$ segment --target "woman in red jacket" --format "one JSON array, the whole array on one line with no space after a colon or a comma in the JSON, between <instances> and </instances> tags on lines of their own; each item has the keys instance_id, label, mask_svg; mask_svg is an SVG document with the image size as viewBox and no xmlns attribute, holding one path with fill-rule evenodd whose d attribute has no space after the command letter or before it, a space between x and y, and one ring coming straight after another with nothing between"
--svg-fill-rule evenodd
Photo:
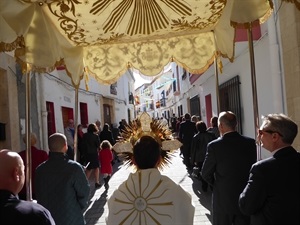
<instances>
[{"instance_id":1,"label":"woman in red jacket","mask_svg":"<svg viewBox=\"0 0 300 225\"><path fill-rule=\"evenodd\" d=\"M105 184L105 188L108 189L109 186L108 183L112 173L112 165L111 163L113 159L112 146L109 141L105 140L100 144L99 160L100 162L100 172L103 176Z\"/></svg>"}]
</instances>

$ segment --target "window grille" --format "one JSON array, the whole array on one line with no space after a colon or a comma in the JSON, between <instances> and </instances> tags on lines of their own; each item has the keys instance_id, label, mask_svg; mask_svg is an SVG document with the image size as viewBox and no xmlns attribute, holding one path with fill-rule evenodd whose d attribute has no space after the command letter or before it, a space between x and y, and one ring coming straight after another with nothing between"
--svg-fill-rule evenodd
<instances>
[{"instance_id":1,"label":"window grille","mask_svg":"<svg viewBox=\"0 0 300 225\"><path fill-rule=\"evenodd\" d=\"M232 111L237 117L238 125L236 130L242 134L242 115L241 111L240 94L240 89L239 84L240 86L239 76L237 75L219 86L220 106L220 111Z\"/></svg>"}]
</instances>

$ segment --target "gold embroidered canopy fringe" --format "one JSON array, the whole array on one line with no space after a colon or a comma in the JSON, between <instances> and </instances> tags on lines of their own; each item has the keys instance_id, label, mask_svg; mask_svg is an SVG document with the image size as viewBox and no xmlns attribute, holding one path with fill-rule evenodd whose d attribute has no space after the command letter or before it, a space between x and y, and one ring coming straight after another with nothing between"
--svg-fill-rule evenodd
<instances>
[{"instance_id":1,"label":"gold embroidered canopy fringe","mask_svg":"<svg viewBox=\"0 0 300 225\"><path fill-rule=\"evenodd\" d=\"M218 54L233 60L234 56L234 28L231 24L246 25L258 20L262 22L269 16L272 10L272 0L262 0L175 0L63 0L12 0L0 2L0 21L1 25L0 44L0 51L7 51L15 50L15 56L22 61L30 64L32 69L38 71L50 70L61 64L65 64L67 70L72 79L73 84L78 85L85 71L89 74L93 74L98 81L104 84L110 84L116 82L121 75L130 67L138 69L143 74L150 76L158 74L169 62L174 61L192 74L199 74L205 71L213 62L214 56Z\"/></svg>"}]
</instances>

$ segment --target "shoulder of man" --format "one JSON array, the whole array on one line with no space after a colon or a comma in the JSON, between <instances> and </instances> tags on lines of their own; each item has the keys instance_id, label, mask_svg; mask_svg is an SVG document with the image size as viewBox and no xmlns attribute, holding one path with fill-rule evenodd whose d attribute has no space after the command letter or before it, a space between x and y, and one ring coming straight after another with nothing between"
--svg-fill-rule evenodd
<instances>
[{"instance_id":1,"label":"shoulder of man","mask_svg":"<svg viewBox=\"0 0 300 225\"><path fill-rule=\"evenodd\" d=\"M19 210L25 212L26 212L31 215L31 217L32 219L33 217L37 224L44 225L55 225L54 219L52 218L51 214L48 209L45 208L45 207L38 203L26 201L21 200L19 204Z\"/></svg>"},{"instance_id":2,"label":"shoulder of man","mask_svg":"<svg viewBox=\"0 0 300 225\"><path fill-rule=\"evenodd\" d=\"M83 171L83 166L78 162L74 160L68 160L68 164L69 166L74 168L75 169L82 169Z\"/></svg>"}]
</instances>

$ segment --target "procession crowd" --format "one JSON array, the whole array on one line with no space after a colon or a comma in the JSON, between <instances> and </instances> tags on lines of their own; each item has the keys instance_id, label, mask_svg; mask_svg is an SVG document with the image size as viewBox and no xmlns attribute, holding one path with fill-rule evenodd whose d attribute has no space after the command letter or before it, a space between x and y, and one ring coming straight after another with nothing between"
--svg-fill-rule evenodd
<instances>
[{"instance_id":1,"label":"procession crowd","mask_svg":"<svg viewBox=\"0 0 300 225\"><path fill-rule=\"evenodd\" d=\"M291 146L299 130L296 123L284 114L270 114L262 117L262 123L258 131L257 140L244 136L237 132L237 116L228 110L212 118L209 127L197 117L187 113L182 117L178 118L173 115L169 122L164 118L157 119L163 128L172 129L174 138L181 142L180 153L189 175L200 180L203 193L212 190L212 225L296 225L300 224L300 154ZM28 191L24 185L26 177L24 172L27 165L25 150L18 153L6 149L0 150L0 220L7 224L30 224L85 225L83 211L87 205L90 189L91 178L97 190L104 184L106 190L113 172L112 166L116 160L120 160L113 147L127 125L120 121L119 126L106 124L101 128L100 120L88 125L86 134L82 130L82 125L78 125L75 133L74 120L69 120L64 134L58 133L52 134L48 140L50 154L36 148L36 136L31 134L32 199L28 199ZM169 140L165 140L157 130L151 130L150 134L140 136L130 151L130 159L136 170L110 195L107 202L109 211L106 220L107 225L126 224L175 224L180 225L193 224L195 209L190 194L168 177L160 173L161 166L169 162L169 153L173 150ZM271 157L257 161L257 144L271 152ZM79 158L78 162L74 161L74 136L76 132Z\"/></svg>"}]
</instances>

